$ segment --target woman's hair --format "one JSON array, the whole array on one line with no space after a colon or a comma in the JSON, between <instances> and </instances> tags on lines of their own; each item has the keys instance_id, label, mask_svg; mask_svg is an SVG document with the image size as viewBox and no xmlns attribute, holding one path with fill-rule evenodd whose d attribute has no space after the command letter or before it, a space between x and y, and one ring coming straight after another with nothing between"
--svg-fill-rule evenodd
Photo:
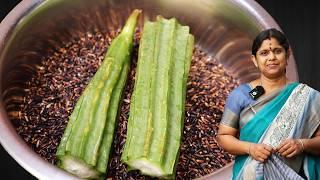
<instances>
[{"instance_id":1,"label":"woman's hair","mask_svg":"<svg viewBox=\"0 0 320 180\"><path fill-rule=\"evenodd\" d=\"M252 46L252 55L256 56L256 54L258 50L261 46L262 42L266 39L271 39L272 37L276 39L278 39L277 40L281 46L285 49L286 55L288 55L289 43L286 37L283 33L278 30L274 28L273 28L262 31L258 35L254 40Z\"/></svg>"}]
</instances>

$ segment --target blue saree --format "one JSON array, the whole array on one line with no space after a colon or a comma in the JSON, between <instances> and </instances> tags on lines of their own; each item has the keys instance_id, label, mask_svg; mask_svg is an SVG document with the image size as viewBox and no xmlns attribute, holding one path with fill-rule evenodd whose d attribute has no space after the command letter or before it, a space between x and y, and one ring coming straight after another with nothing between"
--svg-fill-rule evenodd
<instances>
[{"instance_id":1,"label":"blue saree","mask_svg":"<svg viewBox=\"0 0 320 180\"><path fill-rule=\"evenodd\" d=\"M320 96L319 92L303 84L295 83L291 83L281 90L277 95L273 97L259 109L242 127L240 125L240 140L256 143L262 143L267 144L273 147L277 147L281 142L283 140L289 138L310 138L318 128L320 123L320 116L318 108L320 108L320 102L315 102L316 100L320 100ZM272 154L270 158L264 163L257 162L247 155L236 156L235 163L233 169L233 179L304 179L298 174L297 169L301 169L299 163L295 163L298 168L290 168L290 159L284 159L276 154ZM304 154L293 161L298 162L303 162L303 168L305 176L309 179L320 179L320 158L313 156ZM254 105L260 103L258 102L250 102Z\"/></svg>"}]
</instances>

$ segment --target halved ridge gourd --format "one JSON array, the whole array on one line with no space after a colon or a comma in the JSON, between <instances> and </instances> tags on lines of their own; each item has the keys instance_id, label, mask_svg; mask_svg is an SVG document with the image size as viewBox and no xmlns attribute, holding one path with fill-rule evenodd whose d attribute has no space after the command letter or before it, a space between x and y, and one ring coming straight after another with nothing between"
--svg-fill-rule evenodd
<instances>
[{"instance_id":1,"label":"halved ridge gourd","mask_svg":"<svg viewBox=\"0 0 320 180\"><path fill-rule=\"evenodd\" d=\"M71 115L56 153L58 161L58 166L67 171L81 178L97 179L103 177L106 172L110 149L112 144L118 108L122 93L125 85L129 70L130 64L130 56L133 45L133 39L138 16L142 12L139 10L134 10L130 16L121 32L112 42L101 65L87 86L77 102L75 107Z\"/></svg>"},{"instance_id":2,"label":"halved ridge gourd","mask_svg":"<svg viewBox=\"0 0 320 180\"><path fill-rule=\"evenodd\" d=\"M130 169L138 169L144 174L157 177L166 178L174 178L184 124L184 113L186 93L186 86L194 45L194 37L189 32L189 27L180 25L175 18L168 19L158 16L156 22L147 21L145 22L140 43L135 84L130 106L130 111L127 129L127 137L124 150L122 154L121 160L127 164Z\"/></svg>"}]
</instances>

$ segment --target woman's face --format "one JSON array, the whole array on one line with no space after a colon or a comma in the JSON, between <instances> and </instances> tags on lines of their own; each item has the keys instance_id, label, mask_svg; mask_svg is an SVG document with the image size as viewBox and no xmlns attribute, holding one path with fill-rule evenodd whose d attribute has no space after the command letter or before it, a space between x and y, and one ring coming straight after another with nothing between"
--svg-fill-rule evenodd
<instances>
[{"instance_id":1,"label":"woman's face","mask_svg":"<svg viewBox=\"0 0 320 180\"><path fill-rule=\"evenodd\" d=\"M285 75L285 71L287 64L287 60L288 54L287 56L285 50L274 37L270 39L265 39L262 43L256 54L256 56L252 55L252 59L254 63L258 68L262 74L263 75L269 78L278 78L284 75Z\"/></svg>"}]
</instances>

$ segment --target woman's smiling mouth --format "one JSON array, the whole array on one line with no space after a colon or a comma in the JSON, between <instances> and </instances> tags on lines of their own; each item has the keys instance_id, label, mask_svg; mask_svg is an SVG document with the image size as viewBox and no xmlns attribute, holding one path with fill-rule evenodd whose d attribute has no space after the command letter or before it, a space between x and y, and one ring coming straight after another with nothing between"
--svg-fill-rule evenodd
<instances>
[{"instance_id":1,"label":"woman's smiling mouth","mask_svg":"<svg viewBox=\"0 0 320 180\"><path fill-rule=\"evenodd\" d=\"M276 68L280 65L278 64L268 64L267 67L272 69L275 68Z\"/></svg>"}]
</instances>

